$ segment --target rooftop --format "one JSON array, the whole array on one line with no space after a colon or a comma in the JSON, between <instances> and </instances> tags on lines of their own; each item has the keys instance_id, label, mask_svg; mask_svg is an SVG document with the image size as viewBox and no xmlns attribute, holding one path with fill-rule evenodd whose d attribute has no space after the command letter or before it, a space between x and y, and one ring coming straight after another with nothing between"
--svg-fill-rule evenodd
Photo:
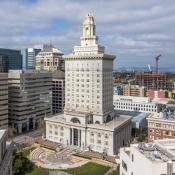
<instances>
[{"instance_id":1,"label":"rooftop","mask_svg":"<svg viewBox=\"0 0 175 175\"><path fill-rule=\"evenodd\" d=\"M175 100L174 100L167 98L155 98L143 97L127 96L118 95L114 95L114 101L118 101L137 103L145 103L160 104L170 104L175 102Z\"/></svg>"},{"instance_id":2,"label":"rooftop","mask_svg":"<svg viewBox=\"0 0 175 175\"><path fill-rule=\"evenodd\" d=\"M175 114L170 112L161 112L158 114L152 114L147 118L150 119L159 120L163 120L174 121L175 123Z\"/></svg>"},{"instance_id":3,"label":"rooftop","mask_svg":"<svg viewBox=\"0 0 175 175\"><path fill-rule=\"evenodd\" d=\"M66 121L65 116L67 114L59 114L48 118L45 118L46 121L56 122L64 124L68 124L73 125L79 127L77 126L92 128L102 130L114 131L116 129L120 127L131 120L131 118L132 117L128 116L127 117L122 115L109 122L101 124L86 124L88 125L76 123Z\"/></svg>"},{"instance_id":4,"label":"rooftop","mask_svg":"<svg viewBox=\"0 0 175 175\"><path fill-rule=\"evenodd\" d=\"M141 153L144 156L151 161L155 163L163 162L167 162L171 160L171 161L175 161L175 139L166 139L162 140L156 140L152 143L142 143L130 145L132 146L128 148L123 148L123 149L129 156L131 149L131 148L135 149Z\"/></svg>"}]
</instances>

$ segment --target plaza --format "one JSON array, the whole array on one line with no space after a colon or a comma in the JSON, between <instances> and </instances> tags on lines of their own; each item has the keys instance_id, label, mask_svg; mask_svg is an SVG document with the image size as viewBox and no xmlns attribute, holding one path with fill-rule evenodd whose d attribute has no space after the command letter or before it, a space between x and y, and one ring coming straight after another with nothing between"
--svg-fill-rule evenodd
<instances>
[{"instance_id":1,"label":"plaza","mask_svg":"<svg viewBox=\"0 0 175 175\"><path fill-rule=\"evenodd\" d=\"M37 166L48 169L54 169L56 170L61 169L65 169L78 167L83 165L89 162L90 161L79 157L72 156L76 152L72 149L68 148L63 148L62 150L58 151L54 151L46 148L40 147L38 147L31 152L29 157L32 162L34 162Z\"/></svg>"}]
</instances>

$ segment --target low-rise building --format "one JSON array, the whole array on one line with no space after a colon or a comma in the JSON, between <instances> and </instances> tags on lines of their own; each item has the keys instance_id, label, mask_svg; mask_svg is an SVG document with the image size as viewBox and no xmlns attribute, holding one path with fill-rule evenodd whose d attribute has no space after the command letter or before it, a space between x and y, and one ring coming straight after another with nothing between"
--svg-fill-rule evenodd
<instances>
[{"instance_id":1,"label":"low-rise building","mask_svg":"<svg viewBox=\"0 0 175 175\"><path fill-rule=\"evenodd\" d=\"M148 90L147 93L147 97L154 98L168 98L168 91L166 90L157 90L159 91L155 90Z\"/></svg>"},{"instance_id":2,"label":"low-rise building","mask_svg":"<svg viewBox=\"0 0 175 175\"><path fill-rule=\"evenodd\" d=\"M27 71L21 71L15 70L17 71L11 71L10 70L8 79L9 87L9 123L11 127L15 129L16 133L20 133L26 131L37 128L42 122L44 117L52 114L52 74L47 72L41 72L29 70Z\"/></svg>"},{"instance_id":3,"label":"low-rise building","mask_svg":"<svg viewBox=\"0 0 175 175\"><path fill-rule=\"evenodd\" d=\"M170 103L174 101L173 100L165 98L157 98L153 99L148 97L138 97L124 96L114 95L113 97L113 101L114 109L117 110L131 111L135 111L149 113L158 113L162 111L167 105L172 104Z\"/></svg>"},{"instance_id":4,"label":"low-rise building","mask_svg":"<svg viewBox=\"0 0 175 175\"><path fill-rule=\"evenodd\" d=\"M0 73L0 129L7 129L8 127L8 74L6 73Z\"/></svg>"},{"instance_id":5,"label":"low-rise building","mask_svg":"<svg viewBox=\"0 0 175 175\"><path fill-rule=\"evenodd\" d=\"M0 130L0 175L12 175L12 164L13 156L12 158L13 152L13 143L11 142L7 142L7 134L6 130Z\"/></svg>"},{"instance_id":6,"label":"low-rise building","mask_svg":"<svg viewBox=\"0 0 175 175\"><path fill-rule=\"evenodd\" d=\"M139 129L141 131L147 128L148 124L147 121L147 117L152 114L143 112L127 111L122 111L116 110L115 112L119 115L121 115L127 117L131 117L132 119L131 118L132 124L132 128L135 129Z\"/></svg>"},{"instance_id":7,"label":"low-rise building","mask_svg":"<svg viewBox=\"0 0 175 175\"><path fill-rule=\"evenodd\" d=\"M125 85L123 88L123 95L125 96L129 96L144 97L145 95L145 88L143 86L135 85L128 84L129 85Z\"/></svg>"},{"instance_id":8,"label":"low-rise building","mask_svg":"<svg viewBox=\"0 0 175 175\"><path fill-rule=\"evenodd\" d=\"M175 138L175 116L174 114L170 114L161 112L160 114L153 114L151 115L147 118L148 122L148 142L150 142L154 140L170 138Z\"/></svg>"},{"instance_id":9,"label":"low-rise building","mask_svg":"<svg viewBox=\"0 0 175 175\"><path fill-rule=\"evenodd\" d=\"M173 175L175 172L175 161L174 163L175 154L174 149L175 151L175 139L165 139L167 140L162 140L154 141L153 143L147 144L143 143L131 145L130 147L122 148L120 150L120 175Z\"/></svg>"},{"instance_id":10,"label":"low-rise building","mask_svg":"<svg viewBox=\"0 0 175 175\"><path fill-rule=\"evenodd\" d=\"M119 152L119 148L130 144L131 138L131 130L132 126L131 121L131 117L127 116L121 116L117 117L111 121L106 123L101 124L95 123L87 123L88 121L88 114L79 114L79 116L70 118L70 114L66 116L65 114L60 114L62 115L57 115L52 117L46 118L45 117L46 125L46 139L58 143L60 143L66 146L73 146L78 148L81 150L91 150L102 153L106 153L108 155L115 155Z\"/></svg>"}]
</instances>

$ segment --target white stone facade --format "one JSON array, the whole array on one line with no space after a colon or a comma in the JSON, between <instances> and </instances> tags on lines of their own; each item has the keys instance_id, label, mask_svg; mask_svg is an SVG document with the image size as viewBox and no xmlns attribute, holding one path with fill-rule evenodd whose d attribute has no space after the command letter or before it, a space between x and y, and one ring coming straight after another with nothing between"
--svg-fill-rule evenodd
<instances>
[{"instance_id":1,"label":"white stone facade","mask_svg":"<svg viewBox=\"0 0 175 175\"><path fill-rule=\"evenodd\" d=\"M148 144L131 145L130 147L126 148L121 148L120 151L120 175L173 175L175 172L175 164L173 158L174 160L175 139L168 139L170 140L166 140L154 141L153 144L148 145Z\"/></svg>"},{"instance_id":2,"label":"white stone facade","mask_svg":"<svg viewBox=\"0 0 175 175\"><path fill-rule=\"evenodd\" d=\"M161 112L162 108L166 106L170 100L164 99L152 99L148 97L136 97L128 96L114 95L113 98L113 102L115 110L133 111L143 112L148 113L157 113Z\"/></svg>"},{"instance_id":3,"label":"white stone facade","mask_svg":"<svg viewBox=\"0 0 175 175\"><path fill-rule=\"evenodd\" d=\"M93 16L88 14L85 18L83 25L83 37L81 37L81 46L75 46L72 54L64 56L65 62L65 105L64 114L45 119L46 121L46 138L55 142L62 143L65 145L70 145L79 147L81 149L89 149L100 152L105 152L110 155L116 154L120 146L127 145L130 140L131 122L130 118L115 117L113 107L113 81L112 77L113 61L116 56L105 54L104 51L104 47L98 44L98 38L95 33L95 24Z\"/></svg>"}]
</instances>

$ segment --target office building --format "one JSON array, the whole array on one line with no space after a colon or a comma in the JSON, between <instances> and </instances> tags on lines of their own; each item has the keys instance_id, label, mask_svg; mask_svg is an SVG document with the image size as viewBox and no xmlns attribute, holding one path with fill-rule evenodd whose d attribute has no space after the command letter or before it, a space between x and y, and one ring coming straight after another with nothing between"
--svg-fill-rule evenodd
<instances>
[{"instance_id":1,"label":"office building","mask_svg":"<svg viewBox=\"0 0 175 175\"><path fill-rule=\"evenodd\" d=\"M125 96L129 96L144 97L145 95L145 88L142 86L137 85L133 85L127 84L129 85L125 85L123 88L123 95Z\"/></svg>"},{"instance_id":2,"label":"office building","mask_svg":"<svg viewBox=\"0 0 175 175\"><path fill-rule=\"evenodd\" d=\"M164 73L147 72L139 72L135 74L135 84L140 86L144 86L146 89L147 90L151 89L152 90L168 90L172 89L172 84L169 79L168 74Z\"/></svg>"},{"instance_id":3,"label":"office building","mask_svg":"<svg viewBox=\"0 0 175 175\"><path fill-rule=\"evenodd\" d=\"M114 84L113 87L113 93L116 95L123 95L123 85L121 84Z\"/></svg>"},{"instance_id":4,"label":"office building","mask_svg":"<svg viewBox=\"0 0 175 175\"><path fill-rule=\"evenodd\" d=\"M7 129L8 127L8 74L6 73L0 73L0 129Z\"/></svg>"},{"instance_id":5,"label":"office building","mask_svg":"<svg viewBox=\"0 0 175 175\"><path fill-rule=\"evenodd\" d=\"M1 72L4 73L8 72L8 68L9 66L8 61L8 57L3 55L0 55L0 74Z\"/></svg>"},{"instance_id":6,"label":"office building","mask_svg":"<svg viewBox=\"0 0 175 175\"><path fill-rule=\"evenodd\" d=\"M171 175L175 174L175 164L174 160L175 154L174 149L175 151L175 139L167 139L165 140L159 140L152 142L154 143L147 144L143 143L132 145L129 147L121 148L120 151L120 175Z\"/></svg>"},{"instance_id":7,"label":"office building","mask_svg":"<svg viewBox=\"0 0 175 175\"><path fill-rule=\"evenodd\" d=\"M11 127L15 129L16 133L22 133L22 132L31 130L39 127L42 122L43 122L43 118L52 114L52 77L51 73L43 72L31 71L19 71L15 70L17 71L10 71L9 74L9 109L9 123Z\"/></svg>"},{"instance_id":8,"label":"office building","mask_svg":"<svg viewBox=\"0 0 175 175\"><path fill-rule=\"evenodd\" d=\"M52 75L52 110L53 114L57 114L58 113L63 112L65 103L65 73L62 71L55 71Z\"/></svg>"},{"instance_id":9,"label":"office building","mask_svg":"<svg viewBox=\"0 0 175 175\"><path fill-rule=\"evenodd\" d=\"M7 134L6 130L0 130L0 175L12 175L12 168L13 154L14 146L13 148L13 143L11 142L7 142Z\"/></svg>"},{"instance_id":10,"label":"office building","mask_svg":"<svg viewBox=\"0 0 175 175\"><path fill-rule=\"evenodd\" d=\"M150 142L154 140L162 139L166 139L175 138L175 115L167 112L162 112L159 114L154 114L150 115L147 119L148 123L148 142Z\"/></svg>"},{"instance_id":11,"label":"office building","mask_svg":"<svg viewBox=\"0 0 175 175\"><path fill-rule=\"evenodd\" d=\"M37 54L36 59L36 70L46 70L53 71L60 70L64 70L64 64L63 57L62 59L63 54L60 50L51 45L44 45L42 50Z\"/></svg>"},{"instance_id":12,"label":"office building","mask_svg":"<svg viewBox=\"0 0 175 175\"><path fill-rule=\"evenodd\" d=\"M4 56L2 57L5 59L6 57L7 61L8 62L4 61L3 61L5 65L5 68L7 64L8 66L8 70L13 69L13 70L17 70L22 69L23 64L22 61L22 55L20 50L16 50L10 49L0 48L0 57Z\"/></svg>"},{"instance_id":13,"label":"office building","mask_svg":"<svg viewBox=\"0 0 175 175\"><path fill-rule=\"evenodd\" d=\"M157 113L161 112L164 108L172 103L174 104L174 100L172 100L165 98L158 98L152 99L148 97L140 97L124 96L114 95L113 98L114 109L116 110L133 111L149 113Z\"/></svg>"},{"instance_id":14,"label":"office building","mask_svg":"<svg viewBox=\"0 0 175 175\"><path fill-rule=\"evenodd\" d=\"M70 145L82 150L86 150L87 149L103 153L103 152L109 155L115 155L121 146L127 145L130 143L131 135L131 118L117 117L114 112L113 105L113 72L112 74L114 55L105 54L105 48L98 44L98 38L96 35L96 27L94 19L92 15L88 14L85 18L83 25L83 35L81 38L81 46L75 46L72 54L64 56L65 64L65 103L64 113L49 118L45 118L46 122L46 139L66 145Z\"/></svg>"},{"instance_id":15,"label":"office building","mask_svg":"<svg viewBox=\"0 0 175 175\"><path fill-rule=\"evenodd\" d=\"M26 51L26 69L35 69L36 62L36 58L37 54L41 51L41 49L33 48L28 48L24 51Z\"/></svg>"}]
</instances>

